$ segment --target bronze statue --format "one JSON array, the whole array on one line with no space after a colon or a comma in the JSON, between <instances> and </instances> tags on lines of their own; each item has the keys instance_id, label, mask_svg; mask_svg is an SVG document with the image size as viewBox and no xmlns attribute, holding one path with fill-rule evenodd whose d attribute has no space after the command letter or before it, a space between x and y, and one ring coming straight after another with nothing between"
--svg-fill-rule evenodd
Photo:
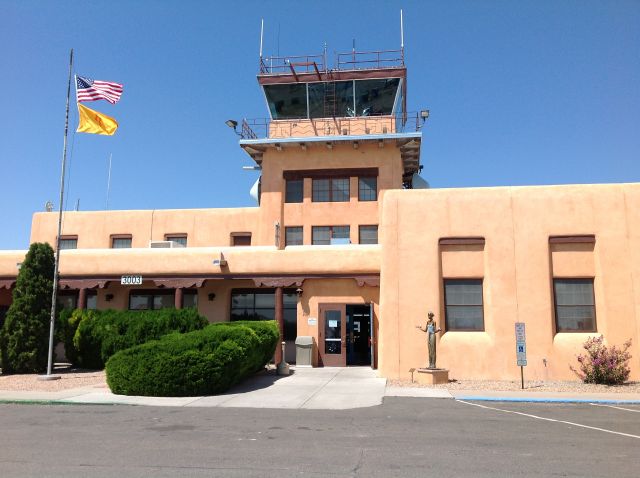
<instances>
[{"instance_id":1,"label":"bronze statue","mask_svg":"<svg viewBox=\"0 0 640 478\"><path fill-rule=\"evenodd\" d=\"M427 335L428 344L429 362L428 369L436 369L436 334L442 330L438 328L434 319L434 313L430 311L428 314L428 319L424 329L419 324L415 327L428 334Z\"/></svg>"}]
</instances>

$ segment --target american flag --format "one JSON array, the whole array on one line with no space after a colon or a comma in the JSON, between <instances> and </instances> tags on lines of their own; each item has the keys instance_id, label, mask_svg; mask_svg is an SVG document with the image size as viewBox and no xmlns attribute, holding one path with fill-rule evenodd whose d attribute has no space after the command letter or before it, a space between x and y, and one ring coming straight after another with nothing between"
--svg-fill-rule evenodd
<instances>
[{"instance_id":1,"label":"american flag","mask_svg":"<svg viewBox=\"0 0 640 478\"><path fill-rule=\"evenodd\" d=\"M80 102L94 101L102 99L114 104L119 100L123 90L123 85L117 83L90 79L85 77L76 76L76 85L77 101Z\"/></svg>"}]
</instances>

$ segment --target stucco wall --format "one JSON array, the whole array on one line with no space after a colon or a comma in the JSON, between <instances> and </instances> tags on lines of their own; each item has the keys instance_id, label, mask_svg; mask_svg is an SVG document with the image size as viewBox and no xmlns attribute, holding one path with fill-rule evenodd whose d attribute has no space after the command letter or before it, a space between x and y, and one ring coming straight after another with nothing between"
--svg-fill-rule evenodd
<instances>
[{"instance_id":1,"label":"stucco wall","mask_svg":"<svg viewBox=\"0 0 640 478\"><path fill-rule=\"evenodd\" d=\"M427 359L426 336L414 327L425 321L428 310L434 310L439 327L444 325L442 277L474 277L482 268L485 330L481 332L445 331L438 340L438 366L449 368L452 378L518 379L519 373L515 358L514 322L526 322L528 363L524 375L531 379L576 379L569 368L589 333L555 333L552 277L594 277L597 330L610 344L621 344L630 337L633 341L632 378L640 378L640 307L640 216L640 184L618 184L614 185L591 185L431 190L388 192L384 199L381 230L382 256L380 312L380 369L383 376L409 378L409 368L424 366ZM442 252L438 245L440 238L482 236L486 242L480 253L462 252L454 259L455 252ZM582 245L551 249L549 236L595 234L596 239L591 252Z\"/></svg>"}]
</instances>

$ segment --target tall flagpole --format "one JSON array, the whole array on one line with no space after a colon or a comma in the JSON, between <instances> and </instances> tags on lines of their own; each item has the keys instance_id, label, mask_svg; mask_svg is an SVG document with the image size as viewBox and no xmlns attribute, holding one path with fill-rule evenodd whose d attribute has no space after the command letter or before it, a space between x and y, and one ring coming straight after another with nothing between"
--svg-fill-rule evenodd
<instances>
[{"instance_id":1,"label":"tall flagpole","mask_svg":"<svg viewBox=\"0 0 640 478\"><path fill-rule=\"evenodd\" d=\"M70 52L69 73L67 94L65 127L64 134L61 173L59 206L58 229L56 240L55 257L51 311L48 357L47 374L38 378L45 380L52 380L59 379L60 375L52 375L54 336L56 312L60 253L60 240L62 225L63 204L64 196L64 187L67 147L69 113L70 93L73 59L73 48Z\"/></svg>"}]
</instances>

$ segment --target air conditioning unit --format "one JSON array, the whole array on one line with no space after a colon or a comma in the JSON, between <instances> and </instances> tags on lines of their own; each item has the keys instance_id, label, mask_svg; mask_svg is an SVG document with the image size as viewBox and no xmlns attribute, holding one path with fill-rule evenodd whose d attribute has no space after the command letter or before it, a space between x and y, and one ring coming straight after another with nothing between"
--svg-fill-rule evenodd
<instances>
[{"instance_id":1,"label":"air conditioning unit","mask_svg":"<svg viewBox=\"0 0 640 478\"><path fill-rule=\"evenodd\" d=\"M150 241L149 243L149 247L152 248L181 248L185 247L184 245L178 242L174 241Z\"/></svg>"}]
</instances>

